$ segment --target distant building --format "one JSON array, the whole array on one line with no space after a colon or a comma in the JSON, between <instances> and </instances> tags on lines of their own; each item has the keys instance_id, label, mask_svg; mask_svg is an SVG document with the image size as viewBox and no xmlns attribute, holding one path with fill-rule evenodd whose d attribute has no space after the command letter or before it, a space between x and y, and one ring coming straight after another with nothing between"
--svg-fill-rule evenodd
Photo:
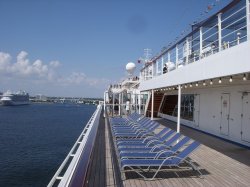
<instances>
[{"instance_id":1,"label":"distant building","mask_svg":"<svg viewBox=\"0 0 250 187\"><path fill-rule=\"evenodd\" d=\"M35 96L35 99L36 101L45 102L47 101L47 97L45 95L39 94Z\"/></svg>"}]
</instances>

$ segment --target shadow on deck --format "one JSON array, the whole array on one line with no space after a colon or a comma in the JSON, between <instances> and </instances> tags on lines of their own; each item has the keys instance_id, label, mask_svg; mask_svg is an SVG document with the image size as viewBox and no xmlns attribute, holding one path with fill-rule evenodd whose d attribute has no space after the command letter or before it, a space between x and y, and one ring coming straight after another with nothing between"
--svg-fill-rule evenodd
<instances>
[{"instance_id":1,"label":"shadow on deck","mask_svg":"<svg viewBox=\"0 0 250 187\"><path fill-rule=\"evenodd\" d=\"M250 150L246 148L240 146L214 136L204 133L182 125L181 128L181 133L194 139L200 142L204 145L223 154L248 166L250 166ZM176 123L165 119L158 119L157 121L163 125L172 129L176 130Z\"/></svg>"}]
</instances>

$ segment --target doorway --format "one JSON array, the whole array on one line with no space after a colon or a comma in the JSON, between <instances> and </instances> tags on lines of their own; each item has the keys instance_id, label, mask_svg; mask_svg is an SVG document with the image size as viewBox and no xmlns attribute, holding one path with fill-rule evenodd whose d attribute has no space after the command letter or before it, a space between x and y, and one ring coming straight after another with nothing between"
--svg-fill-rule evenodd
<instances>
[{"instance_id":1,"label":"doorway","mask_svg":"<svg viewBox=\"0 0 250 187\"><path fill-rule=\"evenodd\" d=\"M221 118L220 129L220 133L224 135L228 135L229 133L229 123L230 107L230 94L226 93L225 93L221 95Z\"/></svg>"},{"instance_id":2,"label":"doorway","mask_svg":"<svg viewBox=\"0 0 250 187\"><path fill-rule=\"evenodd\" d=\"M243 93L242 100L242 128L241 132L242 136L242 140L245 141L250 142L250 93Z\"/></svg>"},{"instance_id":3,"label":"doorway","mask_svg":"<svg viewBox=\"0 0 250 187\"><path fill-rule=\"evenodd\" d=\"M194 114L193 112L194 116L193 119L195 127L199 127L200 110L200 95L198 94L197 93L194 97Z\"/></svg>"}]
</instances>

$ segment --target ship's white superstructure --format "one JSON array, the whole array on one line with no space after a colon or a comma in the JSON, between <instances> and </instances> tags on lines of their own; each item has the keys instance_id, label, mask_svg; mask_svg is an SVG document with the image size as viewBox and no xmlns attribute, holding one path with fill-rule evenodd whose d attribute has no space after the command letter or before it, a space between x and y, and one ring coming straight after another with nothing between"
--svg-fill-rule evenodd
<instances>
[{"instance_id":1,"label":"ship's white superstructure","mask_svg":"<svg viewBox=\"0 0 250 187\"><path fill-rule=\"evenodd\" d=\"M1 101L2 105L9 106L21 105L25 105L29 104L29 94L23 91L19 91L15 93L10 92L12 91L9 91L5 92L2 96Z\"/></svg>"},{"instance_id":2,"label":"ship's white superstructure","mask_svg":"<svg viewBox=\"0 0 250 187\"><path fill-rule=\"evenodd\" d=\"M144 65L140 72L139 82L135 88L139 90L139 93L134 90L136 94L147 93L148 97L143 113L153 118L160 117L168 119L177 123L177 131L180 131L180 124L243 145L250 147L250 65L249 61L250 57L250 4L249 0L233 0L232 2L215 14L203 21L192 26L192 31L179 40L163 50ZM167 71L163 71L163 68L166 63Z\"/></svg>"}]
</instances>

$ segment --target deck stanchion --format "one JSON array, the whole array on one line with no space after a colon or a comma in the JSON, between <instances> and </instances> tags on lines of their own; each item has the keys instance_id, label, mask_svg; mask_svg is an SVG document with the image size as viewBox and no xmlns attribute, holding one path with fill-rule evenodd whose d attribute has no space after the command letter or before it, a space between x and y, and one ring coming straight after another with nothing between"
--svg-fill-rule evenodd
<instances>
[{"instance_id":1,"label":"deck stanchion","mask_svg":"<svg viewBox=\"0 0 250 187\"><path fill-rule=\"evenodd\" d=\"M178 43L176 46L176 70L178 67Z\"/></svg>"},{"instance_id":2,"label":"deck stanchion","mask_svg":"<svg viewBox=\"0 0 250 187\"><path fill-rule=\"evenodd\" d=\"M106 94L107 92L105 90L104 95L104 114L103 112L104 117L106 117L106 113L105 115L106 111Z\"/></svg>"},{"instance_id":3,"label":"deck stanchion","mask_svg":"<svg viewBox=\"0 0 250 187\"><path fill-rule=\"evenodd\" d=\"M121 93L121 115L123 115L123 102L124 98L123 100L124 96L122 91Z\"/></svg>"},{"instance_id":4,"label":"deck stanchion","mask_svg":"<svg viewBox=\"0 0 250 187\"><path fill-rule=\"evenodd\" d=\"M203 51L203 36L202 27L200 27L200 59L202 57Z\"/></svg>"},{"instance_id":5,"label":"deck stanchion","mask_svg":"<svg viewBox=\"0 0 250 187\"><path fill-rule=\"evenodd\" d=\"M153 120L154 106L154 91L152 88L152 95L151 93L152 97L151 95L151 102L152 100L151 105L151 120Z\"/></svg>"},{"instance_id":6,"label":"deck stanchion","mask_svg":"<svg viewBox=\"0 0 250 187\"><path fill-rule=\"evenodd\" d=\"M181 87L182 86L178 85L178 107L177 122L177 131L179 134L180 130L180 115L181 109L180 111L181 107Z\"/></svg>"},{"instance_id":7,"label":"deck stanchion","mask_svg":"<svg viewBox=\"0 0 250 187\"><path fill-rule=\"evenodd\" d=\"M189 47L190 43L189 45L189 40L187 36L186 41L186 60L185 64L187 65L189 62L189 54L190 56L189 51L190 51Z\"/></svg>"},{"instance_id":8,"label":"deck stanchion","mask_svg":"<svg viewBox=\"0 0 250 187\"><path fill-rule=\"evenodd\" d=\"M114 105L115 95L116 94L112 93L112 118L114 115Z\"/></svg>"},{"instance_id":9,"label":"deck stanchion","mask_svg":"<svg viewBox=\"0 0 250 187\"><path fill-rule=\"evenodd\" d=\"M161 74L163 74L163 70L164 62L164 58L162 56L161 65Z\"/></svg>"},{"instance_id":10,"label":"deck stanchion","mask_svg":"<svg viewBox=\"0 0 250 187\"><path fill-rule=\"evenodd\" d=\"M119 106L118 104L119 108L119 116L121 116L121 93L119 93Z\"/></svg>"},{"instance_id":11,"label":"deck stanchion","mask_svg":"<svg viewBox=\"0 0 250 187\"><path fill-rule=\"evenodd\" d=\"M218 16L218 47L220 52L222 48L222 37L221 28L222 30L221 23L221 14L223 13L219 13Z\"/></svg>"},{"instance_id":12,"label":"deck stanchion","mask_svg":"<svg viewBox=\"0 0 250 187\"><path fill-rule=\"evenodd\" d=\"M138 98L139 112L140 115L141 113L141 94L139 92Z\"/></svg>"},{"instance_id":13,"label":"deck stanchion","mask_svg":"<svg viewBox=\"0 0 250 187\"><path fill-rule=\"evenodd\" d=\"M246 21L247 25L247 40L249 40L250 38L250 1L248 0L246 0L246 19L247 23Z\"/></svg>"}]
</instances>

